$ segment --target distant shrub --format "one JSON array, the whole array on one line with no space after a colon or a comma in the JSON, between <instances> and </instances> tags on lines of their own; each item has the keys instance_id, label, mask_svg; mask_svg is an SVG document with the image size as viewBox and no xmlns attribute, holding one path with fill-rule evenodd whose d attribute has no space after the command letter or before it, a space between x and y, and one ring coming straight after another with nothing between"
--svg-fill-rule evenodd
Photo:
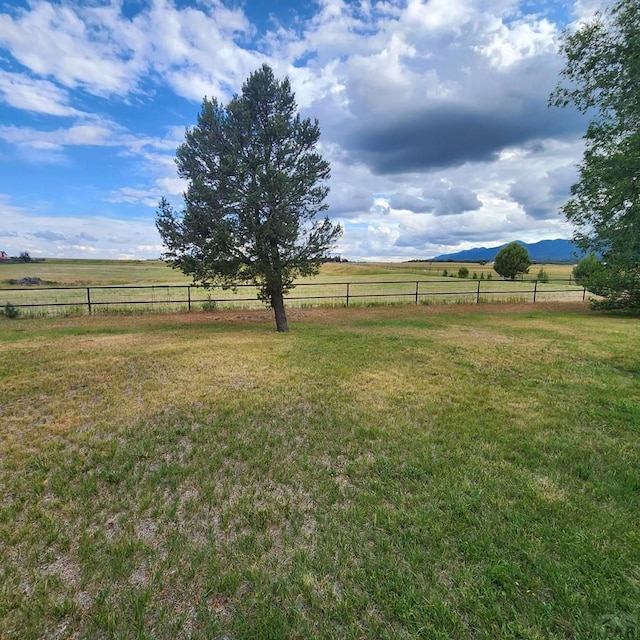
<instances>
[{"instance_id":1,"label":"distant shrub","mask_svg":"<svg viewBox=\"0 0 640 640\"><path fill-rule=\"evenodd\" d=\"M485 275L484 272L481 272L480 276L480 280L484 280L485 279Z\"/></svg>"},{"instance_id":2,"label":"distant shrub","mask_svg":"<svg viewBox=\"0 0 640 640\"><path fill-rule=\"evenodd\" d=\"M541 268L538 273L537 276L538 281L545 283L549 282L549 276L547 271L543 268Z\"/></svg>"},{"instance_id":3,"label":"distant shrub","mask_svg":"<svg viewBox=\"0 0 640 640\"><path fill-rule=\"evenodd\" d=\"M211 295L207 295L207 300L202 303L202 310L205 311L215 311L217 308L217 302L211 298Z\"/></svg>"},{"instance_id":4,"label":"distant shrub","mask_svg":"<svg viewBox=\"0 0 640 640\"><path fill-rule=\"evenodd\" d=\"M465 267L461 267L458 271L458 277L461 278L468 278L469 274L469 269Z\"/></svg>"},{"instance_id":5,"label":"distant shrub","mask_svg":"<svg viewBox=\"0 0 640 640\"><path fill-rule=\"evenodd\" d=\"M76 305L69 306L61 308L63 309L55 314L63 317L74 317L82 315L86 312L87 308L85 305L81 305ZM98 310L101 308L95 309L94 307L93 313L101 312Z\"/></svg>"},{"instance_id":6,"label":"distant shrub","mask_svg":"<svg viewBox=\"0 0 640 640\"><path fill-rule=\"evenodd\" d=\"M443 278L444 277L446 277L450 274L448 274L448 270L446 269L444 269L442 273Z\"/></svg>"},{"instance_id":7,"label":"distant shrub","mask_svg":"<svg viewBox=\"0 0 640 640\"><path fill-rule=\"evenodd\" d=\"M20 313L20 309L11 303L7 302L4 307L2 314L6 317L12 319L18 317Z\"/></svg>"},{"instance_id":8,"label":"distant shrub","mask_svg":"<svg viewBox=\"0 0 640 640\"><path fill-rule=\"evenodd\" d=\"M477 272L474 271L472 275L472 279L476 280L478 279L478 275Z\"/></svg>"},{"instance_id":9,"label":"distant shrub","mask_svg":"<svg viewBox=\"0 0 640 640\"><path fill-rule=\"evenodd\" d=\"M492 272L489 272L486 279L488 280L492 280L493 279L493 275Z\"/></svg>"}]
</instances>

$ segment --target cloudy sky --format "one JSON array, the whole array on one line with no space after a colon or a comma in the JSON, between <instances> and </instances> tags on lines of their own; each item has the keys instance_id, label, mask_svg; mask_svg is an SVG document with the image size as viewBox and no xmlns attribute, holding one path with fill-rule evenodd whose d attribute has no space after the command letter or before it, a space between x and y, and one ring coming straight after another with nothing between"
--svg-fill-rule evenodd
<instances>
[{"instance_id":1,"label":"cloudy sky","mask_svg":"<svg viewBox=\"0 0 640 640\"><path fill-rule=\"evenodd\" d=\"M24 250L37 257L157 258L163 249L154 224L158 200L162 196L179 205L184 186L175 173L174 154L187 126L194 125L203 96L215 96L225 103L254 69L267 62L279 77L289 76L302 114L320 119L323 154L332 164L329 216L346 229L336 252L352 260L399 260L429 257L475 246L494 246L516 239L528 241L572 236L558 210L575 179L586 123L576 112L546 107L563 62L557 51L561 31L589 18L602 2L595 0L0 0L0 248L13 256Z\"/></svg>"}]
</instances>

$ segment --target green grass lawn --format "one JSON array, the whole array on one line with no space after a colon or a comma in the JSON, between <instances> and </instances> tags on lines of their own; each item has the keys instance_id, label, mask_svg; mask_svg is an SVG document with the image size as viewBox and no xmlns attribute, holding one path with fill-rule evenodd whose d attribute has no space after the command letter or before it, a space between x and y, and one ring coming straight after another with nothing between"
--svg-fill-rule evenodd
<instances>
[{"instance_id":1,"label":"green grass lawn","mask_svg":"<svg viewBox=\"0 0 640 640\"><path fill-rule=\"evenodd\" d=\"M275 334L269 311L0 320L0 637L10 639L48 638L393 639L547 639L639 638L640 625L640 322L593 312L584 305L491 305L290 310L291 334Z\"/></svg>"}]
</instances>

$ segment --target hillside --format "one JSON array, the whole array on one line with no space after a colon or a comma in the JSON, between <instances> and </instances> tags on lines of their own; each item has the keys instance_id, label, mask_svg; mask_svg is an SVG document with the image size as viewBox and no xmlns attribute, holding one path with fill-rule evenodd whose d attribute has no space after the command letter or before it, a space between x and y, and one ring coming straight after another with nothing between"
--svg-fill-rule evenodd
<instances>
[{"instance_id":1,"label":"hillside","mask_svg":"<svg viewBox=\"0 0 640 640\"><path fill-rule=\"evenodd\" d=\"M528 250L530 258L533 262L577 262L582 253L578 247L570 241L565 239L556 239L552 240L545 240L530 244L517 241ZM480 247L449 254L439 255L433 259L437 261L467 261L471 262L486 261L490 262L494 260L496 255L508 243L494 247Z\"/></svg>"}]
</instances>

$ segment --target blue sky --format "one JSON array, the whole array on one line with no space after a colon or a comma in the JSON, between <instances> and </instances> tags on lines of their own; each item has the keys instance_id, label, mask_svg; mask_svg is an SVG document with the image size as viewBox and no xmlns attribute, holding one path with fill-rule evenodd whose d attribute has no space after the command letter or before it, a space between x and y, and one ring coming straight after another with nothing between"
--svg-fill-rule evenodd
<instances>
[{"instance_id":1,"label":"blue sky","mask_svg":"<svg viewBox=\"0 0 640 640\"><path fill-rule=\"evenodd\" d=\"M162 195L179 206L184 185L175 172L174 154L187 126L194 124L204 95L227 101L252 71L267 62L279 77L290 76L302 115L319 118L322 133L321 152L332 164L329 216L346 230L335 252L353 260L399 260L423 258L480 245L492 246L516 239L527 241L571 236L572 231L558 212L569 193L583 149L584 118L571 110L548 109L547 101L563 63L557 52L561 30L574 27L602 6L599 0L379 0L257 1L223 0L0 0L0 248L13 256L24 250L41 257L155 258L163 251L154 223L157 203Z\"/></svg>"}]
</instances>

